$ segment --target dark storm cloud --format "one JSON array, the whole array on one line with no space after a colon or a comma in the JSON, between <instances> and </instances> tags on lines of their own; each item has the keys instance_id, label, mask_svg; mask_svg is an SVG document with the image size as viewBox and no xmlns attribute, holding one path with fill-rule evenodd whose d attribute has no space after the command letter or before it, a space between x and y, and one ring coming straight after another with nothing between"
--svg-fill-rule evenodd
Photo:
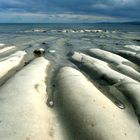
<instances>
[{"instance_id":1,"label":"dark storm cloud","mask_svg":"<svg viewBox=\"0 0 140 140\"><path fill-rule=\"evenodd\" d=\"M14 14L19 17L24 21L24 17L26 21L27 16L28 17L35 16L39 17L40 16L45 20L58 20L63 17L63 20L73 20L77 19L82 20L82 16L83 14L83 19L88 18L92 21L97 20L102 21L108 20L112 20L116 21L125 20L140 20L140 14L139 16L140 10L139 6L140 4L140 0L0 0L0 18L6 14L8 15L7 19L10 18L10 14L12 19L13 17L14 19ZM100 18L98 20L97 16L98 17ZM22 17L19 16L22 15ZM3 18L6 19L6 17Z\"/></svg>"}]
</instances>

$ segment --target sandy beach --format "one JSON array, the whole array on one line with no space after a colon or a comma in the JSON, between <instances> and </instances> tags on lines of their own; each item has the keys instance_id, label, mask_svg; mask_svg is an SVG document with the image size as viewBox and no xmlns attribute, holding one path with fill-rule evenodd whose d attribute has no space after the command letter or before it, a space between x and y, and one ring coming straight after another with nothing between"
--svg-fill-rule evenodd
<instances>
[{"instance_id":1,"label":"sandy beach","mask_svg":"<svg viewBox=\"0 0 140 140\"><path fill-rule=\"evenodd\" d=\"M0 139L3 140L140 140L140 26L130 26L122 27L123 25L112 26L102 25L97 26L81 25L76 25L54 26L50 27L45 25L36 25L32 26L26 25L11 25L7 26L2 25L6 28L5 32L0 28L0 113Z\"/></svg>"}]
</instances>

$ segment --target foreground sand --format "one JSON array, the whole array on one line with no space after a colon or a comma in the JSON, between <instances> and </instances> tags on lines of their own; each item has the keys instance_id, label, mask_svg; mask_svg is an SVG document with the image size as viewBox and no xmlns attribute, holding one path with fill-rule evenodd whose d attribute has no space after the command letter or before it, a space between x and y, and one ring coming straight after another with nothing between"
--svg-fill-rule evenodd
<instances>
[{"instance_id":1,"label":"foreground sand","mask_svg":"<svg viewBox=\"0 0 140 140\"><path fill-rule=\"evenodd\" d=\"M66 66L61 67L54 73L52 66L52 62L43 57L38 57L30 56L27 52L19 50L15 47L3 46L0 48L0 52L3 52L0 58L0 85L1 83L0 92L0 139L3 140L126 140L139 140L140 138L140 92L140 69L138 63L135 63L135 58L132 63L129 59L129 54L133 54L125 50L118 50L117 54L100 49L88 49L82 52L74 52L68 55L68 59L75 64L75 68ZM50 77L53 72L54 78ZM140 60L138 56L136 61ZM134 57L136 56L133 52ZM137 51L138 47L135 50Z\"/></svg>"}]
</instances>

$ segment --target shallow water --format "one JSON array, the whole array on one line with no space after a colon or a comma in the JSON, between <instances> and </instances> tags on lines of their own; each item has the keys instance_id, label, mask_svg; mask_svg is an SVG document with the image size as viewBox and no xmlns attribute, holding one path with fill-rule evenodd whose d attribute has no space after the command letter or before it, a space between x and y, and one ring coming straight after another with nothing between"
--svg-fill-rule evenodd
<instances>
[{"instance_id":1,"label":"shallow water","mask_svg":"<svg viewBox=\"0 0 140 140\"><path fill-rule=\"evenodd\" d=\"M0 43L9 44L13 44L17 46L21 49L32 52L31 51L38 47L43 47L46 51L46 58L47 58L57 65L62 65L70 63L67 59L67 55L69 52L76 51L74 50L79 51L84 50L90 48L95 48L95 47L107 50L114 51L123 47L121 46L128 45L140 45L140 42L135 41L134 39L140 39L140 25L131 25L125 24L127 25L121 24L123 25L117 24L0 24ZM103 30L100 32L95 32L94 31L90 32L85 30Z\"/></svg>"}]
</instances>

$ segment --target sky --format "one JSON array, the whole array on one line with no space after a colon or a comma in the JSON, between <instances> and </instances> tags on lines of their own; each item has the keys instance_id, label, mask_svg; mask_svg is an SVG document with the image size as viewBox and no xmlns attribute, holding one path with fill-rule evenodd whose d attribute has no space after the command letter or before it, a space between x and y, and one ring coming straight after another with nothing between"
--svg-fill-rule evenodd
<instances>
[{"instance_id":1,"label":"sky","mask_svg":"<svg viewBox=\"0 0 140 140\"><path fill-rule=\"evenodd\" d=\"M140 21L140 0L0 0L0 23L83 23L104 22L115 22L134 21Z\"/></svg>"}]
</instances>

